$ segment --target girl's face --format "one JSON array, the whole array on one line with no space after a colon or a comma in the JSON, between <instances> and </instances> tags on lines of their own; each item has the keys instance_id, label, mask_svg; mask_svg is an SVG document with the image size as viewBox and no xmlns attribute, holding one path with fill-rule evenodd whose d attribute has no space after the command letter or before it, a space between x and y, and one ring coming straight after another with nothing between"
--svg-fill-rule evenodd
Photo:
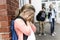
<instances>
[{"instance_id":1,"label":"girl's face","mask_svg":"<svg viewBox=\"0 0 60 40\"><path fill-rule=\"evenodd\" d=\"M34 11L31 9L26 9L22 12L24 12L24 17L26 20L27 21L31 21L31 20L34 16Z\"/></svg>"}]
</instances>

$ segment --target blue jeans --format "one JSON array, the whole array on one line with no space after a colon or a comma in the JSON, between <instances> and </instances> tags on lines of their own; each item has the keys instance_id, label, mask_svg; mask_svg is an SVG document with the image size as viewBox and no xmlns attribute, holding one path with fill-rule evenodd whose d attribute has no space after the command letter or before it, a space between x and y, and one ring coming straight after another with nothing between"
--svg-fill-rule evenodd
<instances>
[{"instance_id":1,"label":"blue jeans","mask_svg":"<svg viewBox=\"0 0 60 40\"><path fill-rule=\"evenodd\" d=\"M55 25L55 20L56 19L52 18L52 22L50 22L51 26L50 31L51 29L51 35L54 31Z\"/></svg>"}]
</instances>

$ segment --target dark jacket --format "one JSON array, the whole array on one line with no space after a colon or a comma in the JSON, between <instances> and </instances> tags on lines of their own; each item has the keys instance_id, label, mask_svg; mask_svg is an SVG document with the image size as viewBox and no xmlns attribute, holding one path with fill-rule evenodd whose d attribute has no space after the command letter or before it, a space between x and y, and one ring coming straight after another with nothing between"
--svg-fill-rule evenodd
<instances>
[{"instance_id":1,"label":"dark jacket","mask_svg":"<svg viewBox=\"0 0 60 40\"><path fill-rule=\"evenodd\" d=\"M36 17L37 21L45 21L46 17L46 12L44 11L40 11Z\"/></svg>"}]
</instances>

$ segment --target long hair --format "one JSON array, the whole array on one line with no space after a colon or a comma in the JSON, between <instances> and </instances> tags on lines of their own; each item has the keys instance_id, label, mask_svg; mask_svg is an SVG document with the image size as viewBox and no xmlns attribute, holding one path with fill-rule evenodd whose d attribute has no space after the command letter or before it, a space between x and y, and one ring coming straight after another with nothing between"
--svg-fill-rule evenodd
<instances>
[{"instance_id":1,"label":"long hair","mask_svg":"<svg viewBox=\"0 0 60 40\"><path fill-rule=\"evenodd\" d=\"M18 18L21 12L19 9L18 14L16 18Z\"/></svg>"},{"instance_id":2,"label":"long hair","mask_svg":"<svg viewBox=\"0 0 60 40\"><path fill-rule=\"evenodd\" d=\"M22 12L24 9L32 9L35 13L35 8L30 4L27 4L23 5L23 6L20 11Z\"/></svg>"},{"instance_id":3,"label":"long hair","mask_svg":"<svg viewBox=\"0 0 60 40\"><path fill-rule=\"evenodd\" d=\"M21 9L20 8L19 13L16 18L20 16L21 12L22 12L26 9L30 9L34 11L35 13L35 8L30 4L26 4L24 5L23 5Z\"/></svg>"}]
</instances>

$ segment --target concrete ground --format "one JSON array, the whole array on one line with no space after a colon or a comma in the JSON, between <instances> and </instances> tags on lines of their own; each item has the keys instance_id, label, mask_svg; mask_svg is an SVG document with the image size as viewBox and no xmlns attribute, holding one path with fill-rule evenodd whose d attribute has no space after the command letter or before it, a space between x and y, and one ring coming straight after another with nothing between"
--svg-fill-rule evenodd
<instances>
[{"instance_id":1,"label":"concrete ground","mask_svg":"<svg viewBox=\"0 0 60 40\"><path fill-rule=\"evenodd\" d=\"M36 36L36 40L60 40L60 25L56 23L55 28L56 35L53 37L50 35L50 24L49 23L45 23L45 29L44 29L46 34L48 35L44 36L45 35L41 36L37 35L39 34L39 25L40 24L36 23L35 24L37 28Z\"/></svg>"}]
</instances>

